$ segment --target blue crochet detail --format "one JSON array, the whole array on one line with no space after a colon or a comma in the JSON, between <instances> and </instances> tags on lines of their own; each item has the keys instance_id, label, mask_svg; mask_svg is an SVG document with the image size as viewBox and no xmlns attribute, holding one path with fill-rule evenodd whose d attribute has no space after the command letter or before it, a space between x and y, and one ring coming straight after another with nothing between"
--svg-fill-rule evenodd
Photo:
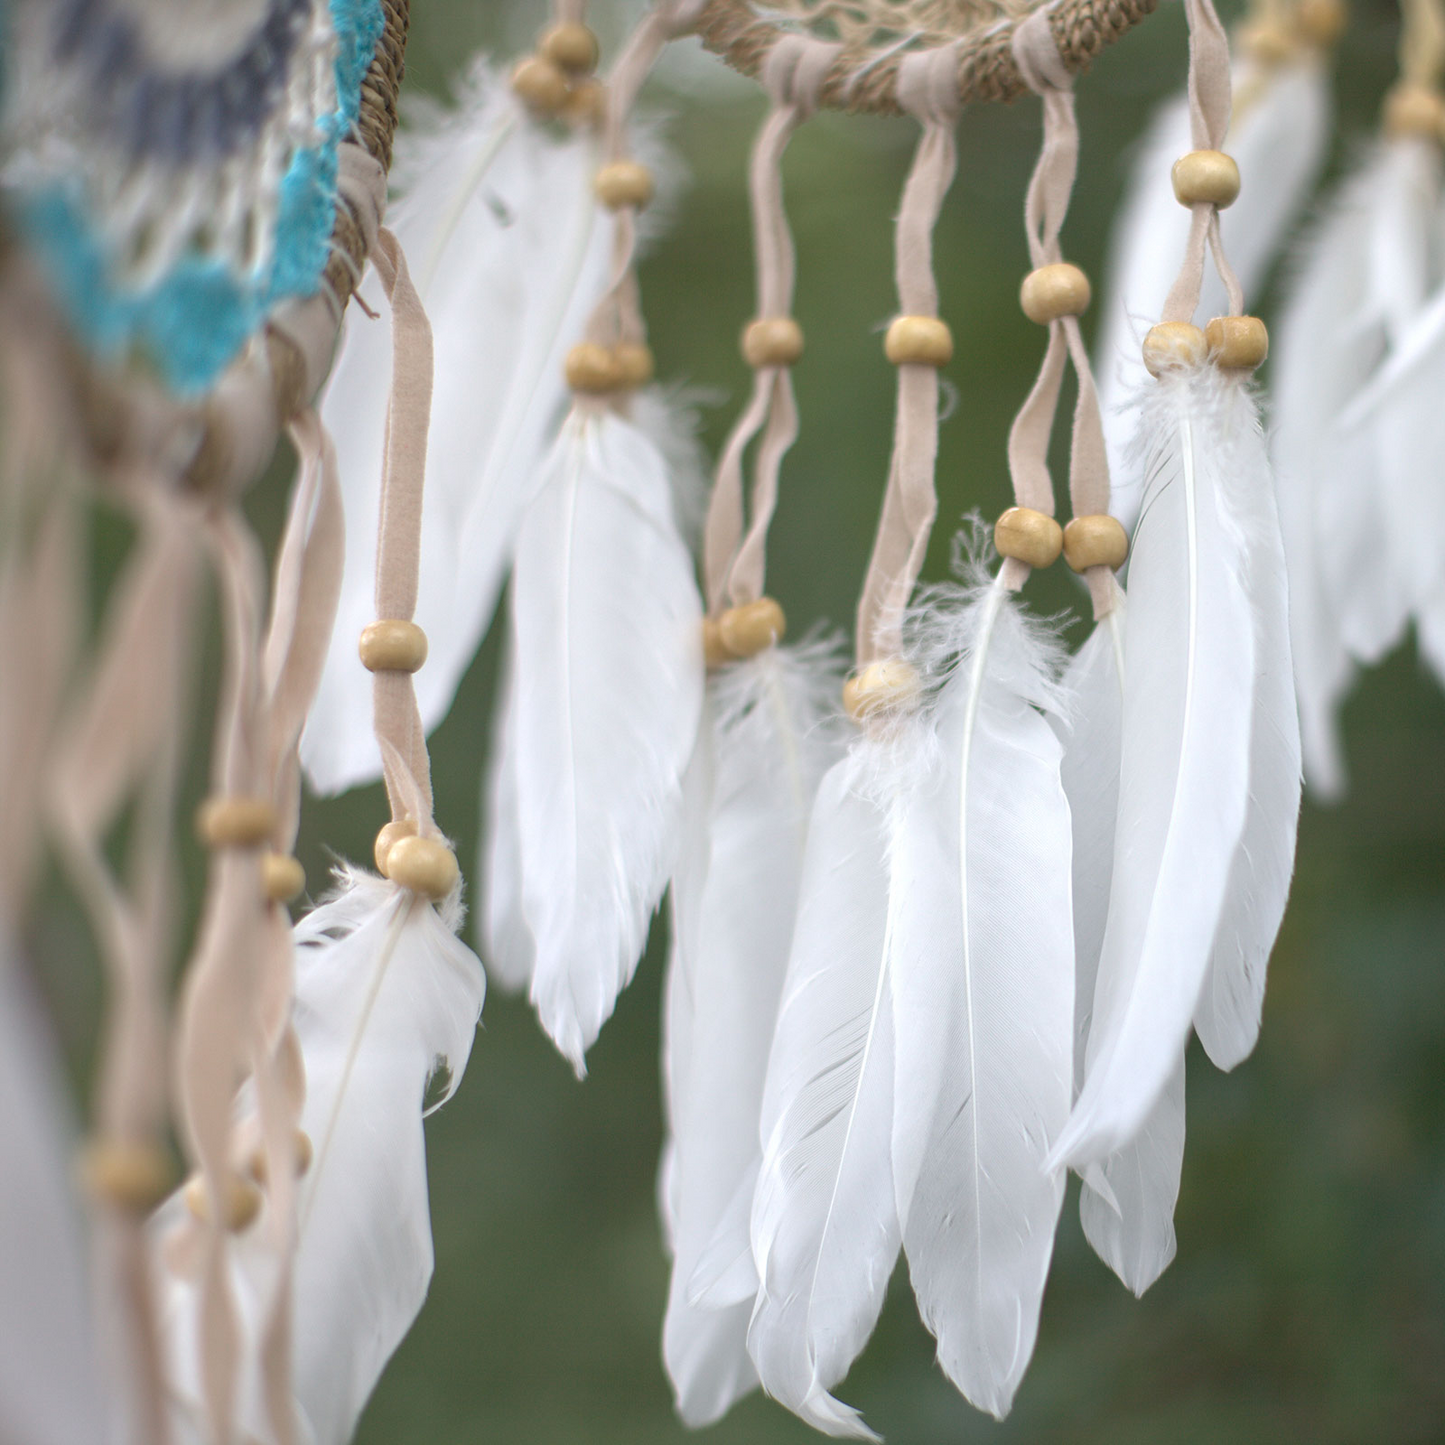
<instances>
[{"instance_id":1,"label":"blue crochet detail","mask_svg":"<svg viewBox=\"0 0 1445 1445\"><path fill-rule=\"evenodd\" d=\"M72 326L101 354L113 358L138 350L177 395L205 392L280 301L315 294L328 260L337 189L337 150L358 116L361 86L385 25L380 0L330 0L330 12L339 43L335 67L338 106L323 122L321 142L295 155L280 188L272 258L262 275L240 277L221 261L195 256L183 259L144 291L124 290L113 283L100 237L75 186L56 183L20 202L22 221Z\"/></svg>"}]
</instances>

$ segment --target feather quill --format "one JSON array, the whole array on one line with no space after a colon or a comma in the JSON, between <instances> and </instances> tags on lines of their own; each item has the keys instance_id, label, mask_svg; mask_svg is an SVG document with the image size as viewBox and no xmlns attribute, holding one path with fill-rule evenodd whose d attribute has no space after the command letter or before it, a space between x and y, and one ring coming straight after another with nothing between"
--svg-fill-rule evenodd
<instances>
[{"instance_id":1,"label":"feather quill","mask_svg":"<svg viewBox=\"0 0 1445 1445\"><path fill-rule=\"evenodd\" d=\"M617 413L576 410L563 428L517 538L511 597L512 682L504 752L497 764L495 797L511 788L518 822L514 858L504 858L505 830L490 841L488 907L506 908L507 869L535 949L529 993L545 1028L581 1076L585 1054L633 974L677 852L683 776L695 742L702 697L702 610L689 553L678 531L668 469L656 445L644 430Z\"/></svg>"},{"instance_id":2,"label":"feather quill","mask_svg":"<svg viewBox=\"0 0 1445 1445\"><path fill-rule=\"evenodd\" d=\"M585 130L561 139L527 119L505 81L483 65L474 70L451 114L439 114L400 139L397 172L401 192L387 219L416 267L416 283L432 322L435 358L416 620L428 634L428 662L415 679L420 715L428 731L441 720L491 618L520 516L566 401L562 359L607 283L611 227L591 190L599 155L595 136ZM338 622L303 746L303 762L317 791L331 794L380 776L381 760L370 726L370 676L356 665L356 637L373 618L376 523L391 369L391 326L379 284L370 274L360 292L378 315L348 314L344 342L322 403L322 417L336 443L345 494L348 546Z\"/></svg>"},{"instance_id":3,"label":"feather quill","mask_svg":"<svg viewBox=\"0 0 1445 1445\"><path fill-rule=\"evenodd\" d=\"M668 1108L667 1205L674 1256L662 1347L681 1417L693 1428L713 1422L758 1381L745 1347L756 1281L748 1249L747 1210L759 1165L758 1121L767 1059L790 945L809 816L819 782L839 751L837 729L832 726L841 680L833 649L824 643L774 648L710 674L702 728L685 783L683 843L672 881L673 947L668 967L664 1061ZM721 1229L718 1247L744 1279L720 1308L692 1298L694 1274Z\"/></svg>"}]
</instances>

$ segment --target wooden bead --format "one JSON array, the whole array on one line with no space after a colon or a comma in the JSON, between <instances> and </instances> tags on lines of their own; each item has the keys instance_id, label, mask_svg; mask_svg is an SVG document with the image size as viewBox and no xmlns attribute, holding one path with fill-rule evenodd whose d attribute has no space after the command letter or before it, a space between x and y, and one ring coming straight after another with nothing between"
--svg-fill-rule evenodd
<instances>
[{"instance_id":1,"label":"wooden bead","mask_svg":"<svg viewBox=\"0 0 1445 1445\"><path fill-rule=\"evenodd\" d=\"M1299 35L1306 43L1322 49L1331 48L1337 43L1348 22L1348 10L1342 0L1300 0L1295 9L1294 23Z\"/></svg>"},{"instance_id":2,"label":"wooden bead","mask_svg":"<svg viewBox=\"0 0 1445 1445\"><path fill-rule=\"evenodd\" d=\"M600 124L604 116L606 101L605 87L599 81L588 79L576 82L571 87L561 112L562 118L571 124L580 127Z\"/></svg>"},{"instance_id":3,"label":"wooden bead","mask_svg":"<svg viewBox=\"0 0 1445 1445\"><path fill-rule=\"evenodd\" d=\"M1262 65L1271 67L1285 63L1295 56L1297 47L1295 37L1286 26L1267 20L1261 20L1240 26L1238 44L1241 52Z\"/></svg>"},{"instance_id":4,"label":"wooden bead","mask_svg":"<svg viewBox=\"0 0 1445 1445\"><path fill-rule=\"evenodd\" d=\"M538 46L540 55L563 71L575 75L587 74L596 68L599 54L599 47L596 35L587 25L577 22L563 22L552 26L543 33Z\"/></svg>"},{"instance_id":5,"label":"wooden bead","mask_svg":"<svg viewBox=\"0 0 1445 1445\"><path fill-rule=\"evenodd\" d=\"M222 1211L221 1226L230 1233L240 1233L247 1229L258 1217L262 1203L262 1195L255 1183L238 1173L226 1173L222 1183ZM196 1174L187 1181L184 1191L185 1203L194 1217L205 1224L211 1222L211 1199L203 1176Z\"/></svg>"},{"instance_id":6,"label":"wooden bead","mask_svg":"<svg viewBox=\"0 0 1445 1445\"><path fill-rule=\"evenodd\" d=\"M1152 327L1146 334L1142 348L1144 362L1148 371L1157 378L1170 371L1198 367L1208 358L1209 345L1203 330L1187 322L1165 322Z\"/></svg>"},{"instance_id":7,"label":"wooden bead","mask_svg":"<svg viewBox=\"0 0 1445 1445\"><path fill-rule=\"evenodd\" d=\"M1255 370L1268 356L1268 333L1263 321L1256 317L1218 317L1210 321L1205 330L1210 356L1215 365L1223 369Z\"/></svg>"},{"instance_id":8,"label":"wooden bead","mask_svg":"<svg viewBox=\"0 0 1445 1445\"><path fill-rule=\"evenodd\" d=\"M616 161L603 166L594 178L594 192L605 207L615 211L626 207L643 208L649 203L654 193L654 181L651 170L636 161Z\"/></svg>"},{"instance_id":9,"label":"wooden bead","mask_svg":"<svg viewBox=\"0 0 1445 1445\"><path fill-rule=\"evenodd\" d=\"M869 665L847 680L843 689L843 705L850 717L860 722L871 716L910 707L921 693L921 681L915 668L903 658L890 658Z\"/></svg>"},{"instance_id":10,"label":"wooden bead","mask_svg":"<svg viewBox=\"0 0 1445 1445\"><path fill-rule=\"evenodd\" d=\"M950 328L938 317L906 315L895 318L888 328L885 338L885 356L894 365L916 364L940 367L952 360L953 344Z\"/></svg>"},{"instance_id":11,"label":"wooden bead","mask_svg":"<svg viewBox=\"0 0 1445 1445\"><path fill-rule=\"evenodd\" d=\"M424 630L414 622L400 619L386 619L373 622L363 629L359 643L360 660L367 671L415 673L425 664L428 653L428 641Z\"/></svg>"},{"instance_id":12,"label":"wooden bead","mask_svg":"<svg viewBox=\"0 0 1445 1445\"><path fill-rule=\"evenodd\" d=\"M293 1142L293 1156L295 1163L295 1172L298 1177L302 1176L308 1171L313 1159L314 1151L311 1139L305 1131L299 1128L295 1130ZM248 1172L254 1180L262 1185L266 1185L268 1174L265 1149L259 1144L252 1152L247 1163Z\"/></svg>"},{"instance_id":13,"label":"wooden bead","mask_svg":"<svg viewBox=\"0 0 1445 1445\"><path fill-rule=\"evenodd\" d=\"M1091 567L1102 565L1116 571L1127 559L1129 548L1128 534L1118 520L1106 513L1074 517L1063 529L1062 543L1065 560L1073 571L1081 573Z\"/></svg>"},{"instance_id":14,"label":"wooden bead","mask_svg":"<svg viewBox=\"0 0 1445 1445\"><path fill-rule=\"evenodd\" d=\"M633 390L645 386L653 379L655 368L653 354L648 346L639 342L622 342L612 349L623 388Z\"/></svg>"},{"instance_id":15,"label":"wooden bead","mask_svg":"<svg viewBox=\"0 0 1445 1445\"><path fill-rule=\"evenodd\" d=\"M1030 508L1014 507L1008 509L999 517L994 530L995 547L1001 556L1022 561L1035 569L1051 565L1060 555L1063 544L1062 530L1056 519Z\"/></svg>"},{"instance_id":16,"label":"wooden bead","mask_svg":"<svg viewBox=\"0 0 1445 1445\"><path fill-rule=\"evenodd\" d=\"M725 610L717 620L720 643L733 658L742 659L754 656L782 639L786 625L783 610L775 600L765 596L753 602Z\"/></svg>"},{"instance_id":17,"label":"wooden bead","mask_svg":"<svg viewBox=\"0 0 1445 1445\"><path fill-rule=\"evenodd\" d=\"M1046 325L1063 317L1080 315L1090 306L1091 288L1086 274L1078 267L1069 263L1052 263L1030 272L1023 280L1020 292L1021 307L1027 317L1036 323Z\"/></svg>"},{"instance_id":18,"label":"wooden bead","mask_svg":"<svg viewBox=\"0 0 1445 1445\"><path fill-rule=\"evenodd\" d=\"M1171 174L1174 192L1181 205L1209 204L1221 209L1230 206L1239 195L1240 179L1237 165L1233 158L1220 151L1199 150L1188 153L1175 162Z\"/></svg>"},{"instance_id":19,"label":"wooden bead","mask_svg":"<svg viewBox=\"0 0 1445 1445\"><path fill-rule=\"evenodd\" d=\"M276 816L271 803L267 799L239 796L209 798L199 807L196 823L198 836L209 848L254 848L265 844L276 827Z\"/></svg>"},{"instance_id":20,"label":"wooden bead","mask_svg":"<svg viewBox=\"0 0 1445 1445\"><path fill-rule=\"evenodd\" d=\"M445 844L437 839L413 836L400 838L391 846L386 858L386 874L391 881L435 902L443 900L451 893L459 878L459 870L455 856Z\"/></svg>"},{"instance_id":21,"label":"wooden bead","mask_svg":"<svg viewBox=\"0 0 1445 1445\"><path fill-rule=\"evenodd\" d=\"M164 1148L152 1142L94 1139L83 1148L79 1161L79 1172L82 1183L93 1198L116 1208L138 1215L148 1214L164 1200L174 1186L175 1171L171 1157Z\"/></svg>"},{"instance_id":22,"label":"wooden bead","mask_svg":"<svg viewBox=\"0 0 1445 1445\"><path fill-rule=\"evenodd\" d=\"M709 669L717 668L736 660L723 643L718 618L706 617L703 623L703 649L705 666Z\"/></svg>"},{"instance_id":23,"label":"wooden bead","mask_svg":"<svg viewBox=\"0 0 1445 1445\"><path fill-rule=\"evenodd\" d=\"M1393 138L1417 137L1436 140L1445 139L1445 97L1432 88L1402 81L1392 88L1385 98L1383 110L1383 127L1387 135Z\"/></svg>"},{"instance_id":24,"label":"wooden bead","mask_svg":"<svg viewBox=\"0 0 1445 1445\"><path fill-rule=\"evenodd\" d=\"M569 90L565 73L550 59L534 55L522 59L514 68L511 77L512 90L529 110L539 116L548 117L560 114L568 99Z\"/></svg>"},{"instance_id":25,"label":"wooden bead","mask_svg":"<svg viewBox=\"0 0 1445 1445\"><path fill-rule=\"evenodd\" d=\"M265 896L269 901L280 904L289 903L301 895L305 888L306 877L304 868L294 856L269 851L262 857L262 874Z\"/></svg>"},{"instance_id":26,"label":"wooden bead","mask_svg":"<svg viewBox=\"0 0 1445 1445\"><path fill-rule=\"evenodd\" d=\"M743 356L748 365L755 369L770 367L789 367L797 362L804 350L804 335L798 323L791 317L782 316L756 319L748 324L742 335L741 347Z\"/></svg>"},{"instance_id":27,"label":"wooden bead","mask_svg":"<svg viewBox=\"0 0 1445 1445\"><path fill-rule=\"evenodd\" d=\"M622 385L621 368L614 349L589 342L584 342L570 348L565 361L565 378L569 387L575 392L593 395L607 394L619 390Z\"/></svg>"},{"instance_id":28,"label":"wooden bead","mask_svg":"<svg viewBox=\"0 0 1445 1445\"><path fill-rule=\"evenodd\" d=\"M413 820L404 818L387 823L379 830L374 845L374 858L378 872L387 877L387 859L394 844L404 838L415 837L417 833L417 825Z\"/></svg>"}]
</instances>

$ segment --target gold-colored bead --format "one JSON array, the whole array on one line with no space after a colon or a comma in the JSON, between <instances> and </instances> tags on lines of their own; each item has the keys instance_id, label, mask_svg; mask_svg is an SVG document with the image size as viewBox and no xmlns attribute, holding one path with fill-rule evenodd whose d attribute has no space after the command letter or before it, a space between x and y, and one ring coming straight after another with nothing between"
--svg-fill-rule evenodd
<instances>
[{"instance_id":1,"label":"gold-colored bead","mask_svg":"<svg viewBox=\"0 0 1445 1445\"><path fill-rule=\"evenodd\" d=\"M645 386L653 379L655 368L653 353L646 344L638 342L622 342L612 349L622 388L633 390Z\"/></svg>"},{"instance_id":2,"label":"gold-colored bead","mask_svg":"<svg viewBox=\"0 0 1445 1445\"><path fill-rule=\"evenodd\" d=\"M157 1143L96 1138L83 1147L77 1164L81 1182L94 1199L136 1215L147 1215L164 1200L174 1186L176 1172L170 1154Z\"/></svg>"},{"instance_id":3,"label":"gold-colored bead","mask_svg":"<svg viewBox=\"0 0 1445 1445\"><path fill-rule=\"evenodd\" d=\"M1280 24L1266 20L1246 24L1238 31L1238 45L1240 52L1263 66L1278 66L1294 57L1297 47L1295 37L1291 30Z\"/></svg>"},{"instance_id":4,"label":"gold-colored bead","mask_svg":"<svg viewBox=\"0 0 1445 1445\"><path fill-rule=\"evenodd\" d=\"M621 368L614 349L591 342L584 342L571 347L565 361L565 380L573 392L591 395L602 395L618 391L622 385Z\"/></svg>"},{"instance_id":5,"label":"gold-colored bead","mask_svg":"<svg viewBox=\"0 0 1445 1445\"><path fill-rule=\"evenodd\" d=\"M1030 508L1012 506L999 516L994 529L995 548L1001 556L1022 561L1034 569L1050 566L1060 555L1063 545L1063 530L1054 518Z\"/></svg>"},{"instance_id":6,"label":"gold-colored bead","mask_svg":"<svg viewBox=\"0 0 1445 1445\"><path fill-rule=\"evenodd\" d=\"M567 103L569 90L565 74L554 62L541 56L535 55L521 59L514 68L511 77L511 89L529 110L540 117L550 117L559 114Z\"/></svg>"},{"instance_id":7,"label":"gold-colored bead","mask_svg":"<svg viewBox=\"0 0 1445 1445\"><path fill-rule=\"evenodd\" d=\"M450 895L459 878L459 869L454 853L438 839L413 836L400 838L391 846L386 859L386 874L391 881L438 903Z\"/></svg>"},{"instance_id":8,"label":"gold-colored bead","mask_svg":"<svg viewBox=\"0 0 1445 1445\"><path fill-rule=\"evenodd\" d=\"M562 22L552 26L542 34L538 47L540 55L563 71L575 75L588 74L596 68L599 54L598 38L589 27L579 22Z\"/></svg>"},{"instance_id":9,"label":"gold-colored bead","mask_svg":"<svg viewBox=\"0 0 1445 1445\"><path fill-rule=\"evenodd\" d=\"M197 833L203 843L212 849L229 848L256 848L267 842L276 827L276 815L270 802L266 799L241 796L208 798L199 808L196 821Z\"/></svg>"},{"instance_id":10,"label":"gold-colored bead","mask_svg":"<svg viewBox=\"0 0 1445 1445\"><path fill-rule=\"evenodd\" d=\"M238 1173L229 1172L223 1176L221 1191L222 1227L233 1234L243 1232L255 1221L261 1211L262 1195L255 1183ZM192 1215L203 1223L211 1223L211 1200L203 1175L196 1174L188 1180L184 1189L185 1202Z\"/></svg>"},{"instance_id":11,"label":"gold-colored bead","mask_svg":"<svg viewBox=\"0 0 1445 1445\"><path fill-rule=\"evenodd\" d=\"M1215 318L1209 322L1205 330L1210 356L1215 365L1223 369L1252 371L1264 362L1268 354L1268 334L1264 322L1257 317L1241 316Z\"/></svg>"},{"instance_id":12,"label":"gold-colored bead","mask_svg":"<svg viewBox=\"0 0 1445 1445\"><path fill-rule=\"evenodd\" d=\"M1171 174L1174 192L1180 204L1191 207L1198 204L1209 204L1221 209L1226 208L1237 199L1240 189L1240 177L1237 165L1233 158L1218 150L1196 150L1183 156L1174 163Z\"/></svg>"},{"instance_id":13,"label":"gold-colored bead","mask_svg":"<svg viewBox=\"0 0 1445 1445\"><path fill-rule=\"evenodd\" d=\"M1076 265L1061 262L1043 266L1029 273L1022 282L1020 292L1021 308L1029 319L1043 326L1065 317L1081 315L1089 306L1091 299L1091 287L1086 274Z\"/></svg>"},{"instance_id":14,"label":"gold-colored bead","mask_svg":"<svg viewBox=\"0 0 1445 1445\"><path fill-rule=\"evenodd\" d=\"M375 840L373 854L377 869L380 874L387 877L387 859L392 848L400 839L417 836L417 827L416 822L408 818L388 822L380 829Z\"/></svg>"},{"instance_id":15,"label":"gold-colored bead","mask_svg":"<svg viewBox=\"0 0 1445 1445\"><path fill-rule=\"evenodd\" d=\"M1204 364L1208 356L1209 346L1204 330L1186 322L1165 322L1154 326L1146 333L1142 348L1144 363L1149 373L1157 378L1169 371L1194 368Z\"/></svg>"},{"instance_id":16,"label":"gold-colored bead","mask_svg":"<svg viewBox=\"0 0 1445 1445\"><path fill-rule=\"evenodd\" d=\"M368 624L361 633L358 650L362 664L369 671L415 673L425 664L428 653L428 641L424 630L413 621L398 619L383 619Z\"/></svg>"},{"instance_id":17,"label":"gold-colored bead","mask_svg":"<svg viewBox=\"0 0 1445 1445\"><path fill-rule=\"evenodd\" d=\"M1436 89L1408 82L1401 82L1393 87L1386 96L1383 108L1383 128L1387 136L1394 138L1418 137L1436 140L1445 139L1445 97Z\"/></svg>"},{"instance_id":18,"label":"gold-colored bead","mask_svg":"<svg viewBox=\"0 0 1445 1445\"><path fill-rule=\"evenodd\" d=\"M770 367L790 367L798 361L804 351L804 336L800 325L791 316L756 318L745 327L741 341L742 354L748 365L755 369Z\"/></svg>"},{"instance_id":19,"label":"gold-colored bead","mask_svg":"<svg viewBox=\"0 0 1445 1445\"><path fill-rule=\"evenodd\" d=\"M953 340L948 325L937 317L912 315L896 317L888 328L885 338L885 356L894 365L916 364L942 367L951 360L953 353Z\"/></svg>"},{"instance_id":20,"label":"gold-colored bead","mask_svg":"<svg viewBox=\"0 0 1445 1445\"><path fill-rule=\"evenodd\" d=\"M705 666L710 669L714 669L736 660L731 652L727 649L722 640L718 618L706 617L703 623L703 649Z\"/></svg>"},{"instance_id":21,"label":"gold-colored bead","mask_svg":"<svg viewBox=\"0 0 1445 1445\"><path fill-rule=\"evenodd\" d=\"M1340 0L1299 0L1294 13L1294 25L1300 36L1306 43L1321 49L1329 49L1335 45L1345 30L1349 18L1347 6Z\"/></svg>"},{"instance_id":22,"label":"gold-colored bead","mask_svg":"<svg viewBox=\"0 0 1445 1445\"><path fill-rule=\"evenodd\" d=\"M1082 573L1090 567L1104 565L1115 571L1124 564L1129 552L1129 537L1123 525L1112 516L1105 513L1075 517L1064 527L1062 540L1063 552L1067 565L1075 572Z\"/></svg>"},{"instance_id":23,"label":"gold-colored bead","mask_svg":"<svg viewBox=\"0 0 1445 1445\"><path fill-rule=\"evenodd\" d=\"M277 852L267 852L262 859L262 876L265 895L268 900L280 904L289 903L301 895L305 888L306 878L304 867L294 856Z\"/></svg>"},{"instance_id":24,"label":"gold-colored bead","mask_svg":"<svg viewBox=\"0 0 1445 1445\"><path fill-rule=\"evenodd\" d=\"M786 622L782 608L774 599L764 596L752 602L725 610L717 620L720 643L733 658L742 659L751 657L780 641L784 637Z\"/></svg>"},{"instance_id":25,"label":"gold-colored bead","mask_svg":"<svg viewBox=\"0 0 1445 1445\"><path fill-rule=\"evenodd\" d=\"M576 81L570 88L561 112L562 118L574 126L581 127L600 124L605 114L606 98L605 87L593 78Z\"/></svg>"},{"instance_id":26,"label":"gold-colored bead","mask_svg":"<svg viewBox=\"0 0 1445 1445\"><path fill-rule=\"evenodd\" d=\"M861 671L848 679L843 688L843 702L846 712L855 720L860 722L879 713L902 710L913 705L921 693L921 680L915 668L903 658L891 658L870 664Z\"/></svg>"},{"instance_id":27,"label":"gold-colored bead","mask_svg":"<svg viewBox=\"0 0 1445 1445\"><path fill-rule=\"evenodd\" d=\"M653 197L655 188L654 178L649 168L637 162L625 160L610 163L601 167L594 180L594 192L604 206L613 211L627 207L644 208Z\"/></svg>"},{"instance_id":28,"label":"gold-colored bead","mask_svg":"<svg viewBox=\"0 0 1445 1445\"><path fill-rule=\"evenodd\" d=\"M294 1131L293 1146L293 1157L295 1164L295 1174L299 1177L304 1175L309 1169L313 1159L314 1151L312 1141L305 1131L298 1128ZM248 1172L255 1181L264 1186L267 1181L268 1173L264 1146L258 1145L252 1152L247 1162Z\"/></svg>"}]
</instances>

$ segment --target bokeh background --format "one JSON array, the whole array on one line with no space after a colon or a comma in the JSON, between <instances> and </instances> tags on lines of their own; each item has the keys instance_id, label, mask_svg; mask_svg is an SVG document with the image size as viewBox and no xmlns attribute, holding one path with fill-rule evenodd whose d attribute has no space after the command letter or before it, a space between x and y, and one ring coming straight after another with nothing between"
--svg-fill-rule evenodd
<instances>
[{"instance_id":1,"label":"bokeh background","mask_svg":"<svg viewBox=\"0 0 1445 1445\"><path fill-rule=\"evenodd\" d=\"M1344 716L1353 784L1343 806L1304 809L1293 898L1271 969L1262 1044L1228 1077L1190 1049L1188 1148L1177 1215L1179 1258L1140 1302L1090 1252L1077 1225L1077 1186L1066 1200L1036 1353L1011 1417L1002 1425L969 1409L942 1377L900 1271L875 1337L841 1391L895 1445L1037 1442L1404 1442L1445 1440L1445 701L1408 646L1361 683ZM690 1436L673 1415L658 1347L667 1276L653 1198L660 1129L658 1034L662 925L579 1083L537 1027L525 1001L493 992L461 1091L427 1126L437 1267L429 1302L375 1394L358 1437L366 1445L497 1442L515 1445L671 1445ZM877 336L893 311L890 224L915 131L908 123L822 115L797 135L786 160L787 196L799 252L798 313L810 345L796 378L804 431L788 463L771 549L770 582L798 636L816 619L849 625L886 472L894 384ZM990 518L1008 503L1005 433L1038 367L1042 335L1017 310L1017 285L1027 266L1020 208L1040 134L1037 103L966 113L960 127L960 169L936 236L942 308L958 340L938 472L940 520L927 574L945 576L953 524L974 507ZM672 227L642 266L643 296L661 377L694 397L703 440L714 455L748 383L735 341L753 303L743 166L763 106L757 91L696 51L672 59L647 97L662 116L691 178ZM1096 277L1135 141L1155 105L1182 83L1186 39L1180 7L1165 0L1158 15L1105 54L1078 90L1084 149L1065 252ZM545 0L415 0L406 88L441 95L475 51L515 55L545 20ZM440 820L475 876L480 790L497 656L489 640L432 743ZM87 1082L100 994L80 922L59 893L37 908L30 947L80 1090ZM1339 53L1337 168L1366 136L1393 69L1394 6L1357 3ZM299 850L312 881L324 878L330 850L364 860L385 808L378 788L309 806ZM700 1438L700 1445L787 1445L816 1437L779 1407L755 1395ZM263 536L279 531L287 476L281 464L251 504ZM1031 580L1029 599L1047 613L1077 604L1062 567ZM113 520L96 530L98 593L113 571L126 538ZM598 0L598 27L613 46L637 0ZM194 905L200 859L187 860Z\"/></svg>"}]
</instances>

